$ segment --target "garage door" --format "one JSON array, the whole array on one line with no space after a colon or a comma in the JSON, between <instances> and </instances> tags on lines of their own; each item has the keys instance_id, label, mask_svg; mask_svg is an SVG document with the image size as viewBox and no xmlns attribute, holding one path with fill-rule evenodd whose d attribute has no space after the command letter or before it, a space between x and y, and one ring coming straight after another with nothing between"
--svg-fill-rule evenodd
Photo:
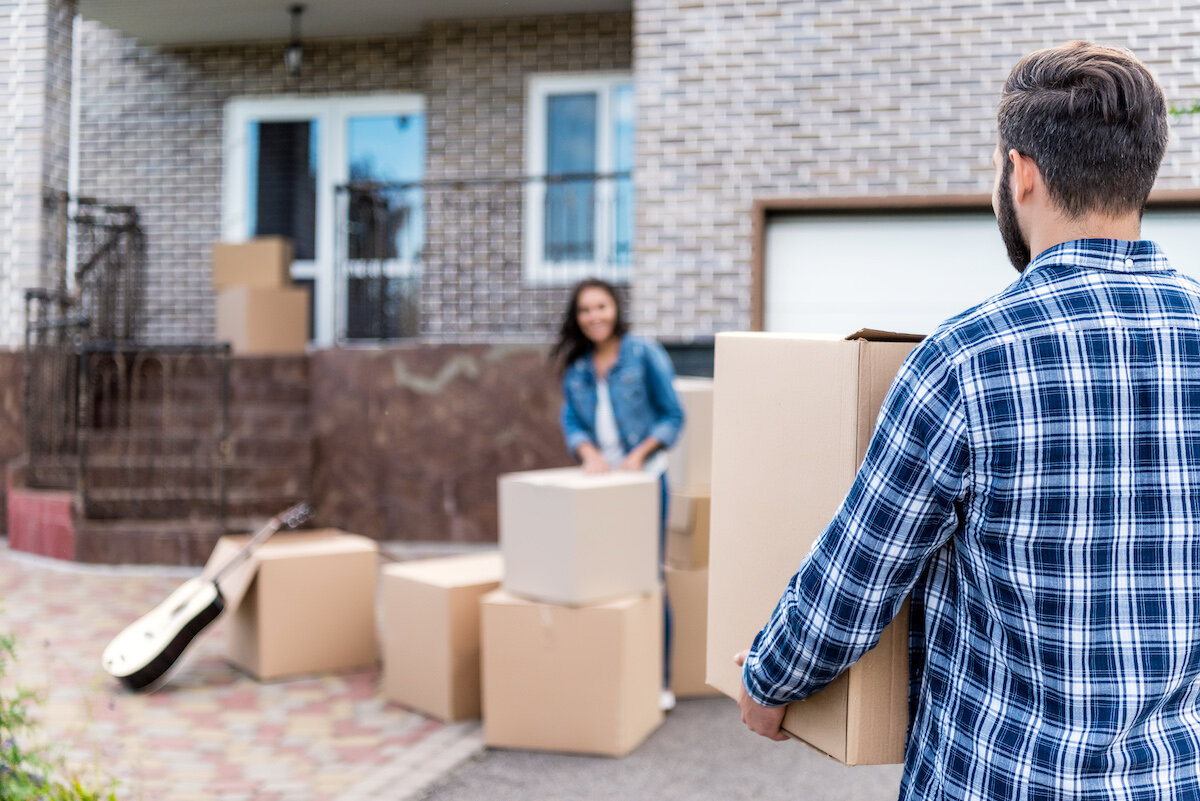
<instances>
[{"instance_id":1,"label":"garage door","mask_svg":"<svg viewBox=\"0 0 1200 801\"><path fill-rule=\"evenodd\" d=\"M995 294L1018 277L1007 259L993 214L982 211L884 214L778 214L768 217L764 250L764 328L769 331L845 334L863 328L919 333L928 332L945 319ZM1143 236L1159 242L1176 268L1200 279L1200 210L1148 210L1143 223Z\"/></svg>"}]
</instances>

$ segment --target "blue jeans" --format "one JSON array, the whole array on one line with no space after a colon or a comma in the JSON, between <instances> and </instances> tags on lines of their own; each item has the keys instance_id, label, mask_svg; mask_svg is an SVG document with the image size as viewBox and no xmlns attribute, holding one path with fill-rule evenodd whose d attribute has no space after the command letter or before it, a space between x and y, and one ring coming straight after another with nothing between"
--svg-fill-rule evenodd
<instances>
[{"instance_id":1,"label":"blue jeans","mask_svg":"<svg viewBox=\"0 0 1200 801\"><path fill-rule=\"evenodd\" d=\"M663 593L664 629L663 676L663 688L669 688L671 679L671 662L670 658L672 635L672 622L670 605L666 590L665 575L665 553L667 533L668 503L669 499L666 473L660 475L660 526L659 549L659 575Z\"/></svg>"}]
</instances>

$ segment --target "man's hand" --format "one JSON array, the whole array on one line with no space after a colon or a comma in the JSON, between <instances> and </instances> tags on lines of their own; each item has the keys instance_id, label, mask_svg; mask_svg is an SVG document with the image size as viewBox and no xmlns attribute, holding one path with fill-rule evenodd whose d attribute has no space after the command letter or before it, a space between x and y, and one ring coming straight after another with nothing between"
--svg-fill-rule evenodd
<instances>
[{"instance_id":1,"label":"man's hand","mask_svg":"<svg viewBox=\"0 0 1200 801\"><path fill-rule=\"evenodd\" d=\"M644 457L635 450L626 456L619 469L623 471L634 472L638 472L642 470L644 462Z\"/></svg>"},{"instance_id":2,"label":"man's hand","mask_svg":"<svg viewBox=\"0 0 1200 801\"><path fill-rule=\"evenodd\" d=\"M781 726L787 706L771 707L762 706L750 698L743 683L740 689L738 701L742 722L753 732L772 740L783 741L790 739L788 735L782 731ZM734 656L734 660L739 668L743 667L749 652L748 648Z\"/></svg>"},{"instance_id":3,"label":"man's hand","mask_svg":"<svg viewBox=\"0 0 1200 801\"><path fill-rule=\"evenodd\" d=\"M582 467L585 473L592 474L598 474L610 472L610 468L598 448L590 443L584 442L578 449L577 453L582 463Z\"/></svg>"}]
</instances>

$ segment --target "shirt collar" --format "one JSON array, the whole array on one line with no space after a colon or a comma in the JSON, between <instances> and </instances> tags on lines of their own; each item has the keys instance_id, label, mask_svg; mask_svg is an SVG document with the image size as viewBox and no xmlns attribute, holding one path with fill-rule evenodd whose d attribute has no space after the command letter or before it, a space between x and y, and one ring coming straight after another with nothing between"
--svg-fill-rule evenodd
<instances>
[{"instance_id":1,"label":"shirt collar","mask_svg":"<svg viewBox=\"0 0 1200 801\"><path fill-rule=\"evenodd\" d=\"M1086 268L1125 273L1158 272L1171 270L1166 256L1155 242L1148 240L1097 239L1072 240L1055 245L1043 251L1034 258L1025 270L1025 274L1041 266Z\"/></svg>"}]
</instances>

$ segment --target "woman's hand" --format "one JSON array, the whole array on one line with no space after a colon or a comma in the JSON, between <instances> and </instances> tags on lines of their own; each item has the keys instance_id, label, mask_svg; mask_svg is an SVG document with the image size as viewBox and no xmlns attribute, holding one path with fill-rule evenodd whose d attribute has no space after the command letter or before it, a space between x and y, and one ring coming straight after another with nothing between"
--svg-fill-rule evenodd
<instances>
[{"instance_id":1,"label":"woman's hand","mask_svg":"<svg viewBox=\"0 0 1200 801\"><path fill-rule=\"evenodd\" d=\"M629 453L622 462L619 469L623 471L636 472L641 471L644 463L645 457L635 450Z\"/></svg>"},{"instance_id":2,"label":"woman's hand","mask_svg":"<svg viewBox=\"0 0 1200 801\"><path fill-rule=\"evenodd\" d=\"M590 474L600 474L609 472L610 468L598 448L590 443L585 443L578 448L578 455L581 461L584 472Z\"/></svg>"}]
</instances>

